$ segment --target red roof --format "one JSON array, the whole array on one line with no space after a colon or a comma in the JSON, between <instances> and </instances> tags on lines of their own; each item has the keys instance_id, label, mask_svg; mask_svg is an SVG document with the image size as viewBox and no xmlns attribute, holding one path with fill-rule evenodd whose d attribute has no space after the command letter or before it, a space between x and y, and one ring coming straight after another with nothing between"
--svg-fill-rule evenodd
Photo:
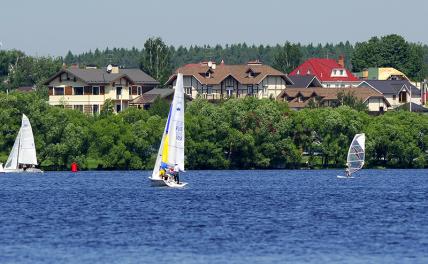
<instances>
[{"instance_id":1,"label":"red roof","mask_svg":"<svg viewBox=\"0 0 428 264\"><path fill-rule=\"evenodd\" d=\"M295 69L289 74L290 76L301 75L315 75L321 82L328 81L328 82L335 81L341 81L356 82L360 80L352 74L349 70L343 67L336 61L332 59L312 58L307 60L302 64ZM332 72L334 69L338 70L342 69L346 71L347 77L342 76L332 77Z\"/></svg>"}]
</instances>

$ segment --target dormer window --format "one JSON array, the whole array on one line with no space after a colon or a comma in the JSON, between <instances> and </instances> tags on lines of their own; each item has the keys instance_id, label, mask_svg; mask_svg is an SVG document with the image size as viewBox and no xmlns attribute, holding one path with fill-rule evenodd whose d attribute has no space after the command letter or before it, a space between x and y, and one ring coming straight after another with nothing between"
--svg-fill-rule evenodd
<instances>
[{"instance_id":1,"label":"dormer window","mask_svg":"<svg viewBox=\"0 0 428 264\"><path fill-rule=\"evenodd\" d=\"M207 78L210 78L211 74L210 71L207 71L205 74L206 79Z\"/></svg>"},{"instance_id":2,"label":"dormer window","mask_svg":"<svg viewBox=\"0 0 428 264\"><path fill-rule=\"evenodd\" d=\"M251 71L248 72L248 77L254 77L254 73Z\"/></svg>"},{"instance_id":3,"label":"dormer window","mask_svg":"<svg viewBox=\"0 0 428 264\"><path fill-rule=\"evenodd\" d=\"M348 77L347 75L347 71L346 73L345 69L340 69L341 68L337 69L333 69L331 72L331 77Z\"/></svg>"}]
</instances>

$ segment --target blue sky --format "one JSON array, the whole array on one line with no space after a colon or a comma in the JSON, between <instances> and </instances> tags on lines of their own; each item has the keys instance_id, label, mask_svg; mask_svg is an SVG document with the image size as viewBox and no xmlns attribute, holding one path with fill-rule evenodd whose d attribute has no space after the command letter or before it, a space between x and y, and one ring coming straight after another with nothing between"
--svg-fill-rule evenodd
<instances>
[{"instance_id":1,"label":"blue sky","mask_svg":"<svg viewBox=\"0 0 428 264\"><path fill-rule=\"evenodd\" d=\"M410 41L428 43L428 1L418 0L399 1L395 0L360 0L356 1L322 0L293 1L267 0L262 1L228 0L205 1L199 0L168 1L164 0L151 1L123 0L75 0L71 1L55 0L4 0L0 6L0 41L3 49L19 49L31 55L65 55L68 50L78 53L92 49L110 47L141 48L148 37L159 36L169 45L208 45L245 42L249 44L275 44L287 41L306 43L320 43L346 41L356 42L366 40L372 36L394 33L400 34Z\"/></svg>"}]
</instances>

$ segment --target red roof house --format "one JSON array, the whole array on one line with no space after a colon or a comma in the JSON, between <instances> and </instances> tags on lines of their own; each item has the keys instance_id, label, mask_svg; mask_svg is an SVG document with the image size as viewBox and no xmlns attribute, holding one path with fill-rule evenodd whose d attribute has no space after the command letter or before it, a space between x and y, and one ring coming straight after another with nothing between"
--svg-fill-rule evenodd
<instances>
[{"instance_id":1,"label":"red roof house","mask_svg":"<svg viewBox=\"0 0 428 264\"><path fill-rule=\"evenodd\" d=\"M344 87L357 86L361 81L348 70L344 66L344 60L343 56L340 56L338 61L332 59L316 58L312 58L307 60L302 64L300 65L289 74L290 76L305 75L315 75L321 82L324 87Z\"/></svg>"}]
</instances>

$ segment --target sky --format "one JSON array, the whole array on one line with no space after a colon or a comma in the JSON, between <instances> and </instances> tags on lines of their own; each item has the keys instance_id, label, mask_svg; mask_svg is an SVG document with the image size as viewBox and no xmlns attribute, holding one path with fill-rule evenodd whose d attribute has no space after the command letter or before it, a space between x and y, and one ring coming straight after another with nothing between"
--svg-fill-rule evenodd
<instances>
[{"instance_id":1,"label":"sky","mask_svg":"<svg viewBox=\"0 0 428 264\"><path fill-rule=\"evenodd\" d=\"M0 49L19 49L30 55L45 56L65 56L69 50L76 54L94 49L142 47L148 37L159 36L169 45L179 46L229 44L238 43L275 45L287 41L304 43L335 43L348 40L352 43L368 40L371 36L380 36L394 33L402 35L408 41L428 44L428 1L422 0L293 0L266 0L262 1L240 0L217 0L213 1L195 0L168 1L126 0L3 0L0 4Z\"/></svg>"}]
</instances>

